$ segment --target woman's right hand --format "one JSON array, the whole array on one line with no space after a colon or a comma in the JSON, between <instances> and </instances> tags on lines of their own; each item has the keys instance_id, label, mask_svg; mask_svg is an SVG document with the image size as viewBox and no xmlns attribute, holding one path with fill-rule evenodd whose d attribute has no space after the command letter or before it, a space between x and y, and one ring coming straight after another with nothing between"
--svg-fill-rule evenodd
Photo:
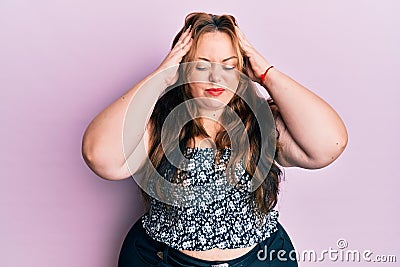
<instances>
[{"instance_id":1,"label":"woman's right hand","mask_svg":"<svg viewBox=\"0 0 400 267\"><path fill-rule=\"evenodd\" d=\"M191 27L190 25L189 28L184 31L177 42L160 65L156 70L156 72L161 72L161 75L163 75L166 86L170 86L176 82L178 78L178 74L177 69L178 71L179 64L182 60L191 47L193 38L191 38L192 34Z\"/></svg>"}]
</instances>

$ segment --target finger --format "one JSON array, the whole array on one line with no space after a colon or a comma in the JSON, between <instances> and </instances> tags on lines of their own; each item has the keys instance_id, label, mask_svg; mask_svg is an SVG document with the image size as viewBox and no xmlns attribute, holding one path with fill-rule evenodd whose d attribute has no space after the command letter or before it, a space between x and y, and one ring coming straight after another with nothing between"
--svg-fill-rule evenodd
<instances>
[{"instance_id":1,"label":"finger","mask_svg":"<svg viewBox=\"0 0 400 267\"><path fill-rule=\"evenodd\" d=\"M179 50L176 50L175 55L177 57L177 61L180 62L182 59L187 53L190 49L192 45L192 39L190 39L188 43L185 45L180 47Z\"/></svg>"},{"instance_id":2,"label":"finger","mask_svg":"<svg viewBox=\"0 0 400 267\"><path fill-rule=\"evenodd\" d=\"M190 49L192 45L192 38L190 38L190 39L186 44L182 44L175 46L172 54L171 53L171 58L175 58L174 61L180 62L183 56L187 55L186 54Z\"/></svg>"},{"instance_id":3,"label":"finger","mask_svg":"<svg viewBox=\"0 0 400 267\"><path fill-rule=\"evenodd\" d=\"M190 25L189 28L185 30L185 31L180 37L175 45L173 49L175 50L179 50L183 49L183 47L187 44L190 39L192 39L191 36L192 32L190 28L192 27Z\"/></svg>"},{"instance_id":4,"label":"finger","mask_svg":"<svg viewBox=\"0 0 400 267\"><path fill-rule=\"evenodd\" d=\"M192 43L193 39L191 37L190 39L181 49L181 50L184 56L188 51L189 51L192 45Z\"/></svg>"},{"instance_id":5,"label":"finger","mask_svg":"<svg viewBox=\"0 0 400 267\"><path fill-rule=\"evenodd\" d=\"M182 49L185 45L186 44L182 41L178 41L175 45L173 49L174 51L178 51Z\"/></svg>"},{"instance_id":6,"label":"finger","mask_svg":"<svg viewBox=\"0 0 400 267\"><path fill-rule=\"evenodd\" d=\"M193 33L192 28L191 30L189 26L188 31L189 32L186 32L184 37L183 38L181 42L185 45L189 42L190 39L192 39L192 31Z\"/></svg>"},{"instance_id":7,"label":"finger","mask_svg":"<svg viewBox=\"0 0 400 267\"><path fill-rule=\"evenodd\" d=\"M192 31L191 31L183 38L182 42L185 46L189 41L191 38L192 40Z\"/></svg>"},{"instance_id":8,"label":"finger","mask_svg":"<svg viewBox=\"0 0 400 267\"><path fill-rule=\"evenodd\" d=\"M178 40L178 42L182 42L184 38L188 35L189 32L191 32L191 25L183 32Z\"/></svg>"},{"instance_id":9,"label":"finger","mask_svg":"<svg viewBox=\"0 0 400 267\"><path fill-rule=\"evenodd\" d=\"M181 42L179 43L174 47L174 51L177 53L178 53L182 50L184 50L187 46L188 42L184 43L185 42Z\"/></svg>"}]
</instances>

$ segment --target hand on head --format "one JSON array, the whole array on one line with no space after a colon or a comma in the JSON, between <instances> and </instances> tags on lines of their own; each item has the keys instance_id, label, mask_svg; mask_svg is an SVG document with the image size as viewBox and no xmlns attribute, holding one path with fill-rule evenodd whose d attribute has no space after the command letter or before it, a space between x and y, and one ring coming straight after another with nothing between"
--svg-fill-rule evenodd
<instances>
[{"instance_id":1,"label":"hand on head","mask_svg":"<svg viewBox=\"0 0 400 267\"><path fill-rule=\"evenodd\" d=\"M190 49L192 45L192 30L190 25L181 35L174 47L170 51L166 57L157 69L158 71L162 71L166 85L169 86L173 84L177 81L178 77L178 73L177 72L179 64L182 60L182 59Z\"/></svg>"},{"instance_id":2,"label":"hand on head","mask_svg":"<svg viewBox=\"0 0 400 267\"><path fill-rule=\"evenodd\" d=\"M245 55L244 56L248 58L250 65L248 69L248 74L249 76L253 81L261 83L261 81L260 76L265 72L267 68L271 66L271 64L253 47L247 39L243 32L236 26L235 28L237 36L238 36L240 45L244 51Z\"/></svg>"}]
</instances>

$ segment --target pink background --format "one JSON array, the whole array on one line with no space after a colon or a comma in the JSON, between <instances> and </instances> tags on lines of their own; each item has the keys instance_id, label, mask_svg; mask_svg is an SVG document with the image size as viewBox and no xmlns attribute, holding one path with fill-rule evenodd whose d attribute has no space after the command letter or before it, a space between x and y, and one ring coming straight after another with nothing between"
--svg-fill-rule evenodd
<instances>
[{"instance_id":1,"label":"pink background","mask_svg":"<svg viewBox=\"0 0 400 267\"><path fill-rule=\"evenodd\" d=\"M349 146L338 160L325 169L312 171L293 168L286 169L286 180L283 184L279 206L281 222L289 233L297 250L313 249L318 251L335 247L339 237L347 240L349 249L370 250L377 254L395 254L400 262L399 198L397 193L400 182L398 155L400 130L399 119L400 22L398 1L270 1L138 1L2 0L0 4L0 79L1 83L0 100L1 145L0 164L0 206L1 212L0 243L0 266L52 266L105 267L116 266L119 250L126 233L143 212L136 185L133 179L118 181L103 180L90 171L81 158L81 141L84 130L93 117L156 67L165 56L186 14L192 11L233 14L250 41L275 66L324 98L336 109L348 126ZM360 266L365 264L334 262L305 263L300 266ZM369 266L397 266L393 264L369 263Z\"/></svg>"}]
</instances>

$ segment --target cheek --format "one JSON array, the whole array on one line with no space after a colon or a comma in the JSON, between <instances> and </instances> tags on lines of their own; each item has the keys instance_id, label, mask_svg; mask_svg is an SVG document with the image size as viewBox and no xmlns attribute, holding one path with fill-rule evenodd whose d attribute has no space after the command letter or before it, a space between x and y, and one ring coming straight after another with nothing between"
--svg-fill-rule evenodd
<instances>
[{"instance_id":1,"label":"cheek","mask_svg":"<svg viewBox=\"0 0 400 267\"><path fill-rule=\"evenodd\" d=\"M229 80L228 84L228 88L229 88L235 91L235 93L237 89L239 84L239 79L233 78L230 80Z\"/></svg>"},{"instance_id":2,"label":"cheek","mask_svg":"<svg viewBox=\"0 0 400 267\"><path fill-rule=\"evenodd\" d=\"M188 75L188 80L190 83L201 82L208 82L210 77L209 73L206 71L193 71L192 73Z\"/></svg>"},{"instance_id":3,"label":"cheek","mask_svg":"<svg viewBox=\"0 0 400 267\"><path fill-rule=\"evenodd\" d=\"M224 84L227 88L231 89L229 91L230 94L234 94L237 90L239 83L239 77L236 75L232 74L230 75L226 75L224 78L225 84Z\"/></svg>"},{"instance_id":4,"label":"cheek","mask_svg":"<svg viewBox=\"0 0 400 267\"><path fill-rule=\"evenodd\" d=\"M191 82L189 85L190 90L191 94L194 98L198 97L203 96L203 90L201 86L201 83Z\"/></svg>"}]
</instances>

